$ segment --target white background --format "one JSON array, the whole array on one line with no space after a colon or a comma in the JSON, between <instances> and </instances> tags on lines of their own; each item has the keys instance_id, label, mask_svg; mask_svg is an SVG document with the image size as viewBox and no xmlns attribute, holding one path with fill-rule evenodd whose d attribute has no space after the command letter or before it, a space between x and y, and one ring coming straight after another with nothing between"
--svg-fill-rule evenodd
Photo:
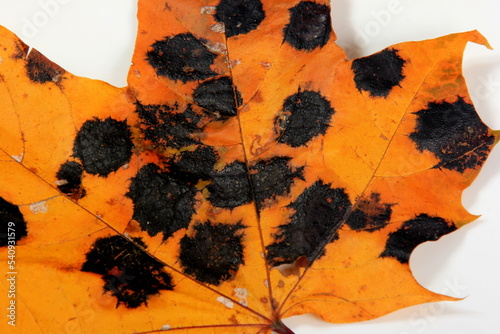
<instances>
[{"instance_id":1,"label":"white background","mask_svg":"<svg viewBox=\"0 0 500 334\"><path fill-rule=\"evenodd\" d=\"M411 265L415 276L422 285L434 291L467 298L459 302L423 305L401 310L377 320L355 324L339 325L326 324L310 316L293 317L285 322L298 334L318 333L353 334L361 333L380 334L441 334L445 333L466 334L500 333L500 171L500 147L493 152L473 186L466 190L462 202L471 213L483 215L477 221L442 239L437 243L426 243L417 249L411 259ZM338 42L346 48L351 58L366 55L398 42L431 38L455 32L478 29L486 36L497 52L475 45L468 45L465 56L464 71L474 103L483 120L492 128L500 130L500 0L334 0L332 6L334 28L339 38ZM0 23L16 33L29 44L69 71L77 75L104 80L116 86L125 86L137 25L134 0L0 0Z\"/></svg>"}]
</instances>

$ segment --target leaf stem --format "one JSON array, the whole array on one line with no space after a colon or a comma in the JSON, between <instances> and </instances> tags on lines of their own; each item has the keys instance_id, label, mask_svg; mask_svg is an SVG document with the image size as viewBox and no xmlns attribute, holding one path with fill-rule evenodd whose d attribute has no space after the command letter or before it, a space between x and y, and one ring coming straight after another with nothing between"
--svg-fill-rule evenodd
<instances>
[{"instance_id":1,"label":"leaf stem","mask_svg":"<svg viewBox=\"0 0 500 334\"><path fill-rule=\"evenodd\" d=\"M271 326L271 331L272 329L273 333L280 334L294 334L294 332L287 327L281 320L276 320Z\"/></svg>"}]
</instances>

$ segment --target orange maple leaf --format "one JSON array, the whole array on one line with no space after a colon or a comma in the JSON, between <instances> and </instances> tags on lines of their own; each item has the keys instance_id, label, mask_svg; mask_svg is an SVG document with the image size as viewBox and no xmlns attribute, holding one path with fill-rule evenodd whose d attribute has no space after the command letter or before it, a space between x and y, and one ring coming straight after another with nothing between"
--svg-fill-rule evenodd
<instances>
[{"instance_id":1,"label":"orange maple leaf","mask_svg":"<svg viewBox=\"0 0 500 334\"><path fill-rule=\"evenodd\" d=\"M331 322L352 322L375 318L409 305L453 299L421 288L411 274L408 264L410 253L422 242L434 240L476 219L460 203L461 192L473 181L499 136L478 118L461 73L462 53L467 41L489 45L476 31L419 42L396 44L372 55L348 61L330 26L330 9L324 1L211 1L140 1L138 38L126 89L72 75L2 28L1 37L1 83L0 210L8 228L15 229L15 269L33 274L16 276L17 314L20 332L59 332L78 327L82 333L149 332L171 329L193 332L262 333L290 333L281 318L312 312ZM7 260L13 245L7 232L2 255ZM2 294L7 306L13 299Z\"/></svg>"}]
</instances>

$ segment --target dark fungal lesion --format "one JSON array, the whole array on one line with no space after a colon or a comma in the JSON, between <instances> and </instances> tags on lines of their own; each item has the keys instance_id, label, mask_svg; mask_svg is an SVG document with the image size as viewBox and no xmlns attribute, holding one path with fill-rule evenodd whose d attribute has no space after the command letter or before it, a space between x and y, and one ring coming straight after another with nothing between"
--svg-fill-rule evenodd
<instances>
[{"instance_id":1,"label":"dark fungal lesion","mask_svg":"<svg viewBox=\"0 0 500 334\"><path fill-rule=\"evenodd\" d=\"M440 101L430 102L426 108L415 113L417 119L414 132L409 135L420 151L427 150L434 154L440 162L434 167L452 170L462 173L468 169L476 169L484 163L494 143L495 139L488 128L480 119L473 105L468 103L461 97L457 97L455 102Z\"/></svg>"},{"instance_id":2,"label":"dark fungal lesion","mask_svg":"<svg viewBox=\"0 0 500 334\"><path fill-rule=\"evenodd\" d=\"M381 229L388 225L392 214L392 204L385 203L381 202L381 198L379 193L371 193L369 197L365 198L360 198L347 218L346 223L352 230L373 232Z\"/></svg>"},{"instance_id":3,"label":"dark fungal lesion","mask_svg":"<svg viewBox=\"0 0 500 334\"><path fill-rule=\"evenodd\" d=\"M276 197L288 194L294 182L298 179L303 179L303 167L296 168L292 166L290 157L275 157L268 160L261 160L248 168L244 162L236 161L226 166L219 172L212 173L212 182L206 187L209 192L209 200L213 206L232 209L245 204L255 201L258 210L262 209L265 205L266 201L275 199Z\"/></svg>"},{"instance_id":4,"label":"dark fungal lesion","mask_svg":"<svg viewBox=\"0 0 500 334\"><path fill-rule=\"evenodd\" d=\"M45 56L35 49L31 49L27 55L25 64L27 76L32 82L37 83L43 84L49 82L54 82L56 83L60 81L61 77L65 72L65 70L45 57Z\"/></svg>"},{"instance_id":5,"label":"dark fungal lesion","mask_svg":"<svg viewBox=\"0 0 500 334\"><path fill-rule=\"evenodd\" d=\"M216 7L216 11L214 15L215 20L224 24L226 37L231 37L248 33L256 29L265 18L265 14L261 0L221 0Z\"/></svg>"},{"instance_id":6,"label":"dark fungal lesion","mask_svg":"<svg viewBox=\"0 0 500 334\"><path fill-rule=\"evenodd\" d=\"M0 247L11 246L15 246L17 242L28 236L27 223L24 218L18 206L13 204L6 200L2 197L0 197Z\"/></svg>"},{"instance_id":7,"label":"dark fungal lesion","mask_svg":"<svg viewBox=\"0 0 500 334\"><path fill-rule=\"evenodd\" d=\"M196 197L200 190L204 188L209 180L213 181L215 173L214 167L219 158L219 153L215 148L207 145L195 145L187 149L180 150L168 156L164 156L162 161L157 164L150 163L142 167L135 177L131 179L129 190L126 194L133 202L133 214L132 218L138 222L142 230L147 232L150 236L163 235L163 240L167 239L179 230L187 228L195 211L197 202ZM224 189L230 191L234 189Z\"/></svg>"},{"instance_id":8,"label":"dark fungal lesion","mask_svg":"<svg viewBox=\"0 0 500 334\"><path fill-rule=\"evenodd\" d=\"M278 142L294 147L304 146L317 136L325 134L331 123L331 117L335 112L328 100L318 92L308 90L302 91L291 95L284 100L282 110L275 120L278 126L276 127Z\"/></svg>"},{"instance_id":9,"label":"dark fungal lesion","mask_svg":"<svg viewBox=\"0 0 500 334\"><path fill-rule=\"evenodd\" d=\"M115 172L121 167L129 162L131 158L133 145L129 127L125 121L119 121L109 117L103 120L96 118L86 121L79 130L74 141L73 154L75 158L79 159L85 172L103 177L107 177L110 173Z\"/></svg>"},{"instance_id":10,"label":"dark fungal lesion","mask_svg":"<svg viewBox=\"0 0 500 334\"><path fill-rule=\"evenodd\" d=\"M292 166L290 157L277 156L270 159L260 161L250 167L250 175L255 201L258 209L261 209L265 204L267 200L271 200L279 196L287 195L296 179L303 179L303 167L296 168Z\"/></svg>"},{"instance_id":11,"label":"dark fungal lesion","mask_svg":"<svg viewBox=\"0 0 500 334\"><path fill-rule=\"evenodd\" d=\"M162 151L168 148L181 149L195 145L202 145L203 130L208 123L222 121L237 114L237 109L242 103L241 96L229 77L220 77L201 82L193 92L193 102L186 105L181 105L177 102L158 104L145 104L140 101L135 101L136 112L140 119L139 128L149 146Z\"/></svg>"},{"instance_id":12,"label":"dark fungal lesion","mask_svg":"<svg viewBox=\"0 0 500 334\"><path fill-rule=\"evenodd\" d=\"M180 229L187 228L195 211L195 198L197 190L191 179L192 175L188 175L185 179L182 173L172 174L167 171L163 171L158 165L151 163L140 169L138 173L131 181L129 189L126 195L133 201L133 217L140 225L142 230L147 232L151 236L155 236L162 232L164 241Z\"/></svg>"},{"instance_id":13,"label":"dark fungal lesion","mask_svg":"<svg viewBox=\"0 0 500 334\"><path fill-rule=\"evenodd\" d=\"M73 145L73 155L65 163L61 164L55 175L56 179L55 184L58 190L76 202L87 195L87 190L83 185L83 178L85 173L102 177L107 177L112 173L117 171L128 164L132 156L134 145L132 141L132 133L126 121L120 121L109 117L105 119L94 118L86 121L77 132Z\"/></svg>"},{"instance_id":14,"label":"dark fungal lesion","mask_svg":"<svg viewBox=\"0 0 500 334\"><path fill-rule=\"evenodd\" d=\"M413 250L419 245L424 242L437 240L441 237L456 230L456 226L451 222L449 222L442 218L437 216L432 216L422 213L412 219L405 221L397 231L390 233L384 250L380 255L380 257L391 257L403 264L407 264Z\"/></svg>"},{"instance_id":15,"label":"dark fungal lesion","mask_svg":"<svg viewBox=\"0 0 500 334\"><path fill-rule=\"evenodd\" d=\"M141 120L140 127L145 139L149 141L154 148L163 149L169 147L177 149L200 143L198 136L202 130L199 126L202 116L195 111L192 106L188 104L182 112L178 104L174 103L170 105L166 104L152 105L145 105L136 100L136 111Z\"/></svg>"},{"instance_id":16,"label":"dark fungal lesion","mask_svg":"<svg viewBox=\"0 0 500 334\"><path fill-rule=\"evenodd\" d=\"M244 265L243 246L244 230L246 227L240 222L231 225L229 224L215 223L209 222L194 224L192 233L183 237L180 242L180 248L179 259L184 273L192 276L198 281L213 285L219 285L234 278L241 265Z\"/></svg>"},{"instance_id":17,"label":"dark fungal lesion","mask_svg":"<svg viewBox=\"0 0 500 334\"><path fill-rule=\"evenodd\" d=\"M224 167L220 172L214 173L211 183L206 188L209 192L209 196L208 198L212 205L218 207L231 209L251 202L252 198L251 184L250 184L247 167L245 163L238 161L236 161Z\"/></svg>"},{"instance_id":18,"label":"dark fungal lesion","mask_svg":"<svg viewBox=\"0 0 500 334\"><path fill-rule=\"evenodd\" d=\"M301 51L310 51L316 48L326 45L330 37L332 30L331 26L330 7L311 1L302 1L295 6L289 9L290 13L290 20L284 29L284 41L289 43L294 48Z\"/></svg>"},{"instance_id":19,"label":"dark fungal lesion","mask_svg":"<svg viewBox=\"0 0 500 334\"><path fill-rule=\"evenodd\" d=\"M63 193L76 200L83 198L86 194L86 190L82 187L83 166L79 163L75 161L68 161L61 165L56 175L57 179L56 184L58 189Z\"/></svg>"},{"instance_id":20,"label":"dark fungal lesion","mask_svg":"<svg viewBox=\"0 0 500 334\"><path fill-rule=\"evenodd\" d=\"M28 78L34 83L43 84L49 82L59 83L61 77L65 72L65 70L45 57L42 53L26 44L18 39L15 42L15 50L12 55L12 58L23 61Z\"/></svg>"},{"instance_id":21,"label":"dark fungal lesion","mask_svg":"<svg viewBox=\"0 0 500 334\"><path fill-rule=\"evenodd\" d=\"M401 82L405 77L403 71L406 61L399 55L399 51L393 48L389 48L369 56L353 60L351 66L354 73L354 81L358 90L368 92L371 97L387 97L394 87L399 86Z\"/></svg>"},{"instance_id":22,"label":"dark fungal lesion","mask_svg":"<svg viewBox=\"0 0 500 334\"><path fill-rule=\"evenodd\" d=\"M208 113L218 117L229 117L236 116L238 107L242 105L243 102L240 93L230 77L224 76L208 80L199 84L193 93L193 98L194 102Z\"/></svg>"},{"instance_id":23,"label":"dark fungal lesion","mask_svg":"<svg viewBox=\"0 0 500 334\"><path fill-rule=\"evenodd\" d=\"M161 40L155 42L147 53L146 58L149 63L155 70L158 75L167 77L172 80L185 82L204 80L217 74L211 68L217 55L211 52L205 45L205 40L196 38L192 33L185 33L172 36L168 36Z\"/></svg>"},{"instance_id":24,"label":"dark fungal lesion","mask_svg":"<svg viewBox=\"0 0 500 334\"><path fill-rule=\"evenodd\" d=\"M275 241L266 247L267 253L266 258L271 267L293 263L303 256L310 263L323 255L325 245L336 240L338 236L338 230L345 220L351 209L351 203L345 190L341 188L332 188L330 184L325 184L320 180L309 187L289 206L294 212L287 224L280 225L273 237Z\"/></svg>"},{"instance_id":25,"label":"dark fungal lesion","mask_svg":"<svg viewBox=\"0 0 500 334\"><path fill-rule=\"evenodd\" d=\"M214 174L214 167L219 158L219 154L215 148L207 145L198 145L192 150L186 150L174 155L171 159L166 162L169 173L172 177L192 184L196 184L201 180L207 181L211 179Z\"/></svg>"},{"instance_id":26,"label":"dark fungal lesion","mask_svg":"<svg viewBox=\"0 0 500 334\"><path fill-rule=\"evenodd\" d=\"M147 247L141 238L136 238L128 239L122 236L115 236L107 237L97 239L86 254L86 260L81 267L81 271L93 273L101 275L104 282L103 289L105 293L109 293L117 299L117 307L122 304L127 308L137 308L144 305L147 305L147 301L153 296L157 295L166 290L173 290L174 288L171 275L165 271L165 265L147 253Z\"/></svg>"}]
</instances>

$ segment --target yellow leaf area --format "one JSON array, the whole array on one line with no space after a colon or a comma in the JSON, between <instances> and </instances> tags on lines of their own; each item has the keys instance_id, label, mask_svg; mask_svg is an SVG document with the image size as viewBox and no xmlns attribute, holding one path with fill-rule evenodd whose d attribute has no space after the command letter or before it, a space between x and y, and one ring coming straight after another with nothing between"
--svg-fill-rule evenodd
<instances>
[{"instance_id":1,"label":"yellow leaf area","mask_svg":"<svg viewBox=\"0 0 500 334\"><path fill-rule=\"evenodd\" d=\"M435 240L476 219L461 204L461 192L472 183L498 138L498 133L489 129L480 119L473 106L461 72L462 52L469 41L489 46L477 31L450 35L432 40L395 44L373 55L348 61L331 28L329 3L321 1L230 1L225 0L139 1L138 37L126 88L116 88L102 82L73 76L2 27L0 31L0 221L0 258L7 273L0 283L0 308L16 307L15 327L2 320L1 333L153 333L167 330L182 333L292 333L280 319L311 312L330 322L341 323L372 319L411 305L456 299L428 291L415 281L408 265L410 254L421 243Z\"/></svg>"}]
</instances>

